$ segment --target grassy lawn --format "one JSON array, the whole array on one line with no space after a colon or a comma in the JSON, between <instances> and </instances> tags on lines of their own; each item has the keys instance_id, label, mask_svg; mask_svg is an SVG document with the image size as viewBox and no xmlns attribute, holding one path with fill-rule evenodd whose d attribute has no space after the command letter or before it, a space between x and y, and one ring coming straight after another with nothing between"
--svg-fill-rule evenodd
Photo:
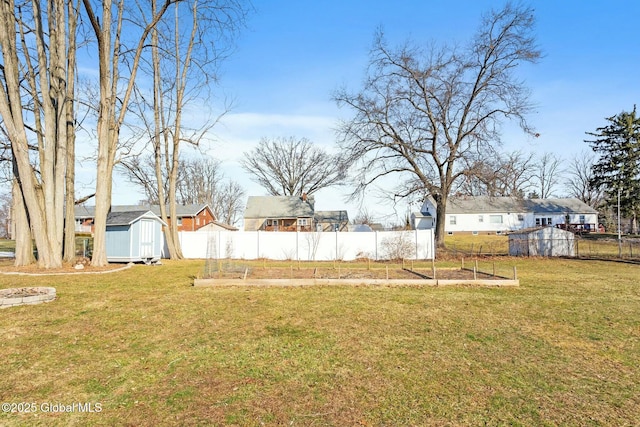
<instances>
[{"instance_id":1,"label":"grassy lawn","mask_svg":"<svg viewBox=\"0 0 640 427\"><path fill-rule=\"evenodd\" d=\"M27 286L55 286L59 297L53 303L0 310L0 402L35 403L38 412L25 414L0 413L0 425L221 425L255 426L266 425L341 426L416 425L637 425L640 400L640 266L621 263L538 259L499 260L505 270L517 264L521 288L380 288L368 287L264 288L193 288L191 280L203 270L204 261L169 262L157 267L137 266L125 271L104 275L30 277L0 275L0 288ZM41 404L100 403L100 413L43 412Z\"/></svg>"}]
</instances>

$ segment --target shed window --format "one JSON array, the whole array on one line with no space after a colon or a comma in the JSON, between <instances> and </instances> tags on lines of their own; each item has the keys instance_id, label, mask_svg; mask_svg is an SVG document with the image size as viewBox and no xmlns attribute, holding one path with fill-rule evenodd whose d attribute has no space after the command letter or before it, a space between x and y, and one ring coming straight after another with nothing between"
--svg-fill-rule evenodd
<instances>
[{"instance_id":1,"label":"shed window","mask_svg":"<svg viewBox=\"0 0 640 427\"><path fill-rule=\"evenodd\" d=\"M489 218L489 222L493 224L502 224L503 222L503 216L501 215L490 215Z\"/></svg>"}]
</instances>

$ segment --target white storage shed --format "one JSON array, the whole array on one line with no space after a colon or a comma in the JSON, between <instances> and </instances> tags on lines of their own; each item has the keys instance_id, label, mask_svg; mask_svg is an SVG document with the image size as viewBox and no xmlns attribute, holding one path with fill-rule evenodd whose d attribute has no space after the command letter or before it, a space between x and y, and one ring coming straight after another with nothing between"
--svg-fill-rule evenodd
<instances>
[{"instance_id":1,"label":"white storage shed","mask_svg":"<svg viewBox=\"0 0 640 427\"><path fill-rule=\"evenodd\" d=\"M575 256L576 251L575 236L572 232L555 227L550 226L548 227L523 229L516 232L509 233L509 254L512 256L543 256L547 257L558 256Z\"/></svg>"}]
</instances>

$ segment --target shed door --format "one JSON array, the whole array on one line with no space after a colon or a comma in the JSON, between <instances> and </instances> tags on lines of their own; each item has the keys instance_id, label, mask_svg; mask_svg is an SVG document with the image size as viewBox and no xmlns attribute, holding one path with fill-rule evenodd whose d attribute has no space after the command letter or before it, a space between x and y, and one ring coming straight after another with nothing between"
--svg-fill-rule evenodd
<instances>
[{"instance_id":1,"label":"shed door","mask_svg":"<svg viewBox=\"0 0 640 427\"><path fill-rule=\"evenodd\" d=\"M140 226L140 258L150 258L154 256L154 220L142 219Z\"/></svg>"}]
</instances>

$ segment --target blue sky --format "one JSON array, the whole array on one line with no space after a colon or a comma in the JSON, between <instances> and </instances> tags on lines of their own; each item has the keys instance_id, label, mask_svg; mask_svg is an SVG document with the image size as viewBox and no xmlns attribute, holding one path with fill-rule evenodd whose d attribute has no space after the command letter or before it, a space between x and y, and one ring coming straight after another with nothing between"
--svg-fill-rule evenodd
<instances>
[{"instance_id":1,"label":"blue sky","mask_svg":"<svg viewBox=\"0 0 640 427\"><path fill-rule=\"evenodd\" d=\"M476 31L482 13L492 8L500 8L505 2L473 0L450 2L428 0L394 1L329 0L325 1L286 0L263 1L255 0L255 9L237 43L237 50L222 68L220 91L234 99L234 107L214 131L209 154L222 160L227 174L241 183L250 195L266 194L238 167L237 160L263 137L295 136L308 138L329 151L334 151L334 129L339 117L348 117L349 111L339 110L330 97L341 85L354 90L359 89L366 69L368 54L376 28L382 27L389 41L400 43L409 38L416 42L465 43ZM589 148L584 142L585 133L605 124L604 118L632 108L640 99L638 29L639 1L531 1L537 18L536 35L538 44L544 55L540 63L520 68L519 75L531 89L538 111L529 118L541 136L533 140L507 126L504 139L506 150L522 149L526 151L552 152L567 158ZM344 202L340 188L320 191L315 198L320 209L348 209L351 217L357 214L359 206ZM384 205L370 198L366 208L382 220L392 221L395 211L402 217L408 207Z\"/></svg>"}]
</instances>

